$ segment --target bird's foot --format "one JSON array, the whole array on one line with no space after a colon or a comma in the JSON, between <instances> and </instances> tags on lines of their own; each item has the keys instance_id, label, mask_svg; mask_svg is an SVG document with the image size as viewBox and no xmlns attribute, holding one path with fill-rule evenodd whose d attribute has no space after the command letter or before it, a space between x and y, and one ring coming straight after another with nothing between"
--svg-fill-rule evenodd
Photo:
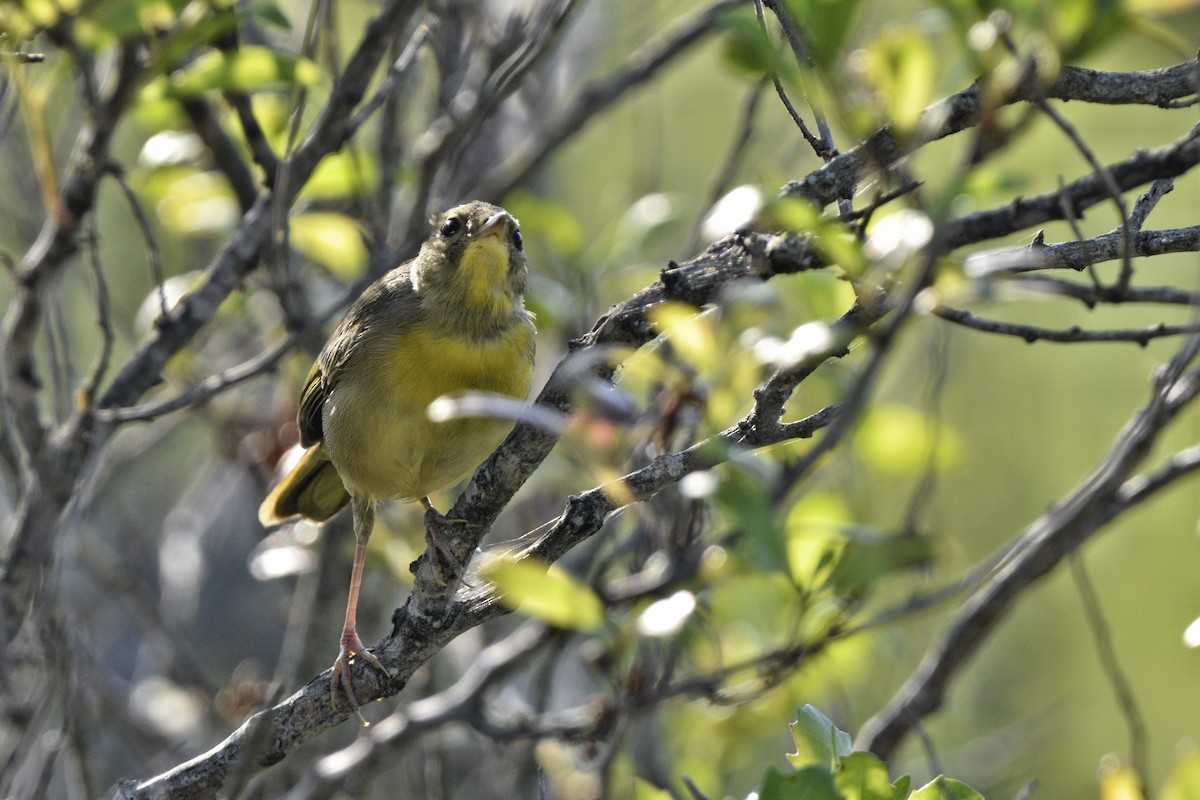
<instances>
[{"instance_id":1,"label":"bird's foot","mask_svg":"<svg viewBox=\"0 0 1200 800\"><path fill-rule=\"evenodd\" d=\"M437 576L445 585L457 580L461 581L469 587L473 585L465 578L466 568L450 548L443 532L446 527L452 524L464 522L464 520L447 518L435 509L427 498L422 498L422 503L425 507L424 523L426 544Z\"/></svg>"},{"instance_id":2,"label":"bird's foot","mask_svg":"<svg viewBox=\"0 0 1200 800\"><path fill-rule=\"evenodd\" d=\"M354 714L365 728L369 724L362 714L353 689L350 661L355 655L375 667L390 678L391 674L378 658L368 650L354 630L343 631L339 654L332 668L330 695L331 704L336 710L339 690L346 698Z\"/></svg>"}]
</instances>

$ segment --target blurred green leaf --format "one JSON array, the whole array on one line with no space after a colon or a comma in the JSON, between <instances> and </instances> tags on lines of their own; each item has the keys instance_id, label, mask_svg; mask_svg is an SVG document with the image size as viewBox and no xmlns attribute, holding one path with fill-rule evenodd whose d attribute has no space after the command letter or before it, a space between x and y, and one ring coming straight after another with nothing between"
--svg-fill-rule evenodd
<instances>
[{"instance_id":1,"label":"blurred green leaf","mask_svg":"<svg viewBox=\"0 0 1200 800\"><path fill-rule=\"evenodd\" d=\"M738 455L719 470L720 480L712 496L715 506L731 524L744 535L737 551L749 562L761 569L788 572L786 548L770 495L778 477L778 465L757 454L748 453Z\"/></svg>"},{"instance_id":2,"label":"blurred green leaf","mask_svg":"<svg viewBox=\"0 0 1200 800\"><path fill-rule=\"evenodd\" d=\"M1049 27L1056 34L1063 59L1077 60L1095 52L1110 42L1115 35L1128 27L1130 20L1125 10L1123 0L1056 0L1048 9L1050 14Z\"/></svg>"},{"instance_id":3,"label":"blurred green leaf","mask_svg":"<svg viewBox=\"0 0 1200 800\"><path fill-rule=\"evenodd\" d=\"M848 41L858 23L863 4L861 0L785 0L785 5L792 18L801 29L811 57L818 68L826 70L834 66L844 52Z\"/></svg>"},{"instance_id":4,"label":"blurred green leaf","mask_svg":"<svg viewBox=\"0 0 1200 800\"><path fill-rule=\"evenodd\" d=\"M634 800L673 800L672 792L656 786L644 779L639 777L634 779Z\"/></svg>"},{"instance_id":5,"label":"blurred green leaf","mask_svg":"<svg viewBox=\"0 0 1200 800\"><path fill-rule=\"evenodd\" d=\"M370 256L363 239L364 230L359 222L345 215L326 212L310 212L293 216L290 221L289 238L292 246L312 260L323 265L343 281L350 281L363 273Z\"/></svg>"},{"instance_id":6,"label":"blurred green leaf","mask_svg":"<svg viewBox=\"0 0 1200 800\"><path fill-rule=\"evenodd\" d=\"M316 167L312 175L301 191L301 197L305 199L342 199L364 195L374 191L380 182L374 159L364 152L351 152L343 150L326 156Z\"/></svg>"},{"instance_id":7,"label":"blurred green leaf","mask_svg":"<svg viewBox=\"0 0 1200 800\"><path fill-rule=\"evenodd\" d=\"M889 574L928 563L933 553L933 544L929 539L916 536L893 536L873 541L852 541L847 544L834 565L830 581L839 595L854 595L860 593Z\"/></svg>"},{"instance_id":8,"label":"blurred green leaf","mask_svg":"<svg viewBox=\"0 0 1200 800\"><path fill-rule=\"evenodd\" d=\"M927 34L917 29L891 30L871 42L866 49L865 66L878 98L883 101L886 117L904 133L913 133L925 107L932 102L938 70L938 57Z\"/></svg>"},{"instance_id":9,"label":"blurred green leaf","mask_svg":"<svg viewBox=\"0 0 1200 800\"><path fill-rule=\"evenodd\" d=\"M252 91L271 88L285 88L293 85L314 86L320 81L320 71L316 64L293 54L259 46L245 46L235 52L210 51L199 57L192 63L171 76L167 91L178 96L189 96L212 90Z\"/></svg>"},{"instance_id":10,"label":"blurred green leaf","mask_svg":"<svg viewBox=\"0 0 1200 800\"><path fill-rule=\"evenodd\" d=\"M497 558L482 564L479 574L498 588L502 602L508 607L560 628L584 631L595 631L603 625L604 617L603 605L592 590L575 579L559 566L546 564L531 558L516 560Z\"/></svg>"},{"instance_id":11,"label":"blurred green leaf","mask_svg":"<svg viewBox=\"0 0 1200 800\"><path fill-rule=\"evenodd\" d=\"M914 409L894 404L883 404L872 408L864 418L854 438L854 449L867 465L882 474L899 477L919 475L931 467L938 472L950 470L962 462L964 446L961 437L949 427L932 420Z\"/></svg>"},{"instance_id":12,"label":"blurred green leaf","mask_svg":"<svg viewBox=\"0 0 1200 800\"><path fill-rule=\"evenodd\" d=\"M962 782L942 776L937 776L934 780L912 793L909 800L984 800L983 796Z\"/></svg>"},{"instance_id":13,"label":"blurred green leaf","mask_svg":"<svg viewBox=\"0 0 1200 800\"><path fill-rule=\"evenodd\" d=\"M792 579L798 585L806 588L812 586L822 570L832 563L845 545L844 531L853 521L851 513L842 497L833 494L813 493L802 498L789 510L785 522L787 561Z\"/></svg>"},{"instance_id":14,"label":"blurred green leaf","mask_svg":"<svg viewBox=\"0 0 1200 800\"><path fill-rule=\"evenodd\" d=\"M223 232L235 223L241 212L233 192L224 176L214 172L182 168L162 171L165 179L153 182L159 197L156 206L158 218L169 230L186 235L209 234Z\"/></svg>"},{"instance_id":15,"label":"blurred green leaf","mask_svg":"<svg viewBox=\"0 0 1200 800\"><path fill-rule=\"evenodd\" d=\"M797 720L789 725L797 749L795 753L788 753L787 758L798 769L810 766L814 766L833 771L840 769L841 760L852 752L851 738L848 733L840 730L821 711L810 704L806 704L799 711Z\"/></svg>"},{"instance_id":16,"label":"blurred green leaf","mask_svg":"<svg viewBox=\"0 0 1200 800\"><path fill-rule=\"evenodd\" d=\"M1158 800L1200 800L1200 751L1193 749L1177 759L1170 771L1163 785Z\"/></svg>"},{"instance_id":17,"label":"blurred green leaf","mask_svg":"<svg viewBox=\"0 0 1200 800\"><path fill-rule=\"evenodd\" d=\"M783 773L772 767L765 776L761 788L758 793L759 800L848 800L836 787L832 776L828 769L815 766L809 766L788 774Z\"/></svg>"},{"instance_id":18,"label":"blurred green leaf","mask_svg":"<svg viewBox=\"0 0 1200 800\"><path fill-rule=\"evenodd\" d=\"M716 338L711 315L704 314L693 306L681 302L667 301L654 306L646 314L656 332L666 337L674 349L682 358L699 371L711 373L718 355Z\"/></svg>"},{"instance_id":19,"label":"blurred green leaf","mask_svg":"<svg viewBox=\"0 0 1200 800\"><path fill-rule=\"evenodd\" d=\"M519 220L527 248L535 249L543 245L555 251L561 256L569 259L576 257L583 248L584 237L581 225L564 204L544 199L527 191L517 190L505 198L504 206Z\"/></svg>"},{"instance_id":20,"label":"blurred green leaf","mask_svg":"<svg viewBox=\"0 0 1200 800\"><path fill-rule=\"evenodd\" d=\"M726 33L722 41L722 53L727 63L738 69L760 76L786 76L796 71L796 65L790 53L785 54L781 46L773 41L753 11L747 8L733 11L722 15L720 22Z\"/></svg>"},{"instance_id":21,"label":"blurred green leaf","mask_svg":"<svg viewBox=\"0 0 1200 800\"><path fill-rule=\"evenodd\" d=\"M99 32L110 37L125 38L143 35L149 30L162 29L168 27L186 3L179 0L154 0L150 3L145 0L101 0L89 4L83 16L87 23L94 25Z\"/></svg>"},{"instance_id":22,"label":"blurred green leaf","mask_svg":"<svg viewBox=\"0 0 1200 800\"><path fill-rule=\"evenodd\" d=\"M246 4L241 10L242 16L254 20L285 30L291 30L291 22L278 4L269 0L263 0Z\"/></svg>"},{"instance_id":23,"label":"blurred green leaf","mask_svg":"<svg viewBox=\"0 0 1200 800\"><path fill-rule=\"evenodd\" d=\"M1145 796L1142 790L1142 781L1136 770L1130 765L1114 757L1105 757L1101 761L1098 771L1099 793L1100 800L1144 800Z\"/></svg>"},{"instance_id":24,"label":"blurred green leaf","mask_svg":"<svg viewBox=\"0 0 1200 800\"><path fill-rule=\"evenodd\" d=\"M1029 176L1013 170L989 164L984 164L969 171L962 184L961 191L980 202L994 202L996 198L1010 195L1023 189L1029 184Z\"/></svg>"},{"instance_id":25,"label":"blurred green leaf","mask_svg":"<svg viewBox=\"0 0 1200 800\"><path fill-rule=\"evenodd\" d=\"M861 244L851 230L837 219L822 218L820 211L807 202L793 198L780 198L767 205L761 216L761 223L764 227L798 233L811 233L812 244L829 264L838 266L851 275L860 275L867 264Z\"/></svg>"},{"instance_id":26,"label":"blurred green leaf","mask_svg":"<svg viewBox=\"0 0 1200 800\"><path fill-rule=\"evenodd\" d=\"M907 796L907 781L901 786L894 786L889 779L886 765L875 755L865 752L852 752L843 758L840 768L835 775L835 784L846 800L897 800Z\"/></svg>"}]
</instances>

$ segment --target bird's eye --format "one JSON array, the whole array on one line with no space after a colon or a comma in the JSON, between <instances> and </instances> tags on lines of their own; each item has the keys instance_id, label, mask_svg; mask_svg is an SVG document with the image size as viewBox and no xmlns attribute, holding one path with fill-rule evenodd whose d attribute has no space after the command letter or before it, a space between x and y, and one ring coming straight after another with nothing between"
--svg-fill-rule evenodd
<instances>
[{"instance_id":1,"label":"bird's eye","mask_svg":"<svg viewBox=\"0 0 1200 800\"><path fill-rule=\"evenodd\" d=\"M444 222L440 229L441 236L448 238L459 232L462 226L461 221L456 217L451 217Z\"/></svg>"},{"instance_id":2,"label":"bird's eye","mask_svg":"<svg viewBox=\"0 0 1200 800\"><path fill-rule=\"evenodd\" d=\"M513 235L513 245L517 251L521 251L523 248L523 238L521 233L519 229L515 229Z\"/></svg>"}]
</instances>

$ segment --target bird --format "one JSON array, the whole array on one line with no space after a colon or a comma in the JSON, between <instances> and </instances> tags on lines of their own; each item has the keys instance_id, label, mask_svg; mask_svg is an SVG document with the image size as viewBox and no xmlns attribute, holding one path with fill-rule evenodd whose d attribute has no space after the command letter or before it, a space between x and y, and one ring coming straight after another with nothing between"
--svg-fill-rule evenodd
<instances>
[{"instance_id":1,"label":"bird","mask_svg":"<svg viewBox=\"0 0 1200 800\"><path fill-rule=\"evenodd\" d=\"M379 500L420 501L425 508L425 535L431 558L447 552L437 533L445 519L433 507L429 494L457 483L499 445L512 426L511 420L481 416L432 421L426 410L437 398L467 392L488 392L524 400L533 377L536 336L534 317L524 306L528 269L520 226L508 210L475 200L431 218L431 232L415 258L398 266L369 286L349 309L314 362L301 393L297 418L303 455L262 501L258 519L267 528L300 517L316 522L328 520L349 503L351 510L355 547L345 618L331 677L330 699L336 709L339 689L362 722L348 664L356 656L388 675L381 661L365 647L357 632L356 613L366 551Z\"/></svg>"}]
</instances>

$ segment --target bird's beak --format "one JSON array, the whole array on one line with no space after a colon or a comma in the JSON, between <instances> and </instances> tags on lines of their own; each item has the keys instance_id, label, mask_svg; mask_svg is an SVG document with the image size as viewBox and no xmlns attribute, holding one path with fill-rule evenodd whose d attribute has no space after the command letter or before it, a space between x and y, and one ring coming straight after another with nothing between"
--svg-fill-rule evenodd
<instances>
[{"instance_id":1,"label":"bird's beak","mask_svg":"<svg viewBox=\"0 0 1200 800\"><path fill-rule=\"evenodd\" d=\"M484 223L475 233L473 238L477 240L485 238L489 236L494 236L503 240L507 234L508 230L508 223L512 216L506 212L498 212L487 219Z\"/></svg>"}]
</instances>

